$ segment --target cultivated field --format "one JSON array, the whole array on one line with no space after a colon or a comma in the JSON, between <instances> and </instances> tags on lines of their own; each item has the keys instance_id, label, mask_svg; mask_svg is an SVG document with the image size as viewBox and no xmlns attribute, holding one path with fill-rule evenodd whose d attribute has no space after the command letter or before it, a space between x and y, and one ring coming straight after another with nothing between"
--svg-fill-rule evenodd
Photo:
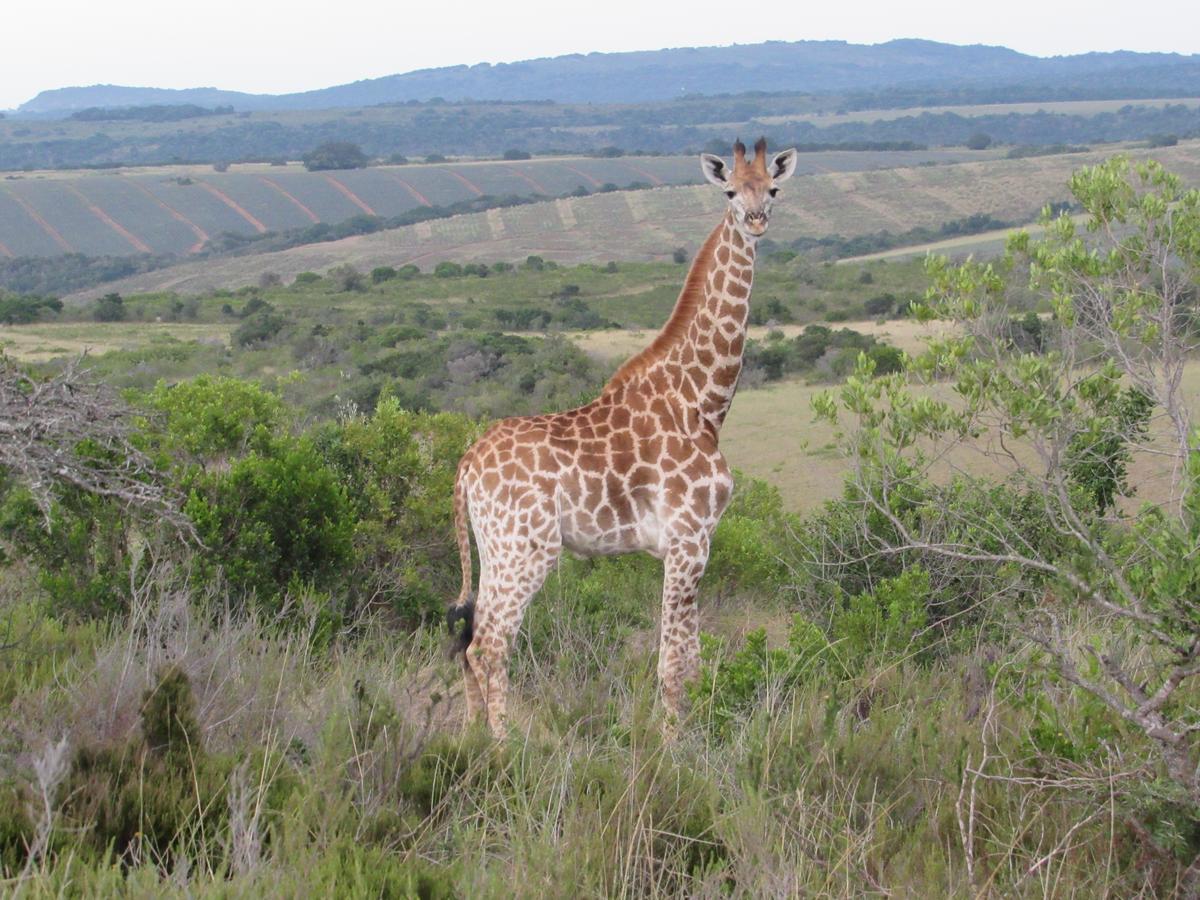
<instances>
[{"instance_id":1,"label":"cultivated field","mask_svg":"<svg viewBox=\"0 0 1200 900\"><path fill-rule=\"evenodd\" d=\"M248 236L308 227L319 222L335 224L361 214L392 218L423 207L444 206L485 196L562 196L581 189L590 193L607 185L619 187L693 184L701 181L694 157L571 158L377 166L358 170L308 172L298 165L240 164L218 173L210 166L170 166L109 171L53 171L11 174L0 181L0 257L56 255L75 251L86 255L185 254L200 251L207 241L224 233ZM799 168L801 175L959 161L973 157L967 151L932 151L881 153L837 151L804 155Z\"/></svg>"},{"instance_id":2,"label":"cultivated field","mask_svg":"<svg viewBox=\"0 0 1200 900\"><path fill-rule=\"evenodd\" d=\"M436 220L376 233L269 253L187 263L129 278L76 296L82 300L112 290L128 293L170 290L189 294L255 284L263 272L273 272L288 280L303 271L322 271L346 262L366 271L375 266L413 263L428 271L440 260L474 261L521 260L532 253L565 263L668 258L675 247L694 249L721 215L725 199L708 185L593 195ZM792 182L774 215L771 236L782 243L801 236L860 235L885 230L901 232L917 226L932 227L979 212L1010 221L1031 221L1044 204L1068 199L1067 180L1074 169L1112 155L1112 149L1103 152L957 164L811 174ZM1160 150L1128 150L1134 158L1157 158L1191 184L1200 183L1200 141Z\"/></svg>"}]
</instances>

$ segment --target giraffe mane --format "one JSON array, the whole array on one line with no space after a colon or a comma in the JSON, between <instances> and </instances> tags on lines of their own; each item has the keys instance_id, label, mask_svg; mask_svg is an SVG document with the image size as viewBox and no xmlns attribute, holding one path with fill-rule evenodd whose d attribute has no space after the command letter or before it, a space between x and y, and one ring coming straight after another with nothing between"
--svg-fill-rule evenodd
<instances>
[{"instance_id":1,"label":"giraffe mane","mask_svg":"<svg viewBox=\"0 0 1200 900\"><path fill-rule=\"evenodd\" d=\"M684 285L669 318L652 343L623 364L609 381L602 393L607 394L643 373L659 360L666 356L670 349L685 337L698 309L705 303L705 286L725 224L723 219L710 235L697 253L686 277Z\"/></svg>"}]
</instances>

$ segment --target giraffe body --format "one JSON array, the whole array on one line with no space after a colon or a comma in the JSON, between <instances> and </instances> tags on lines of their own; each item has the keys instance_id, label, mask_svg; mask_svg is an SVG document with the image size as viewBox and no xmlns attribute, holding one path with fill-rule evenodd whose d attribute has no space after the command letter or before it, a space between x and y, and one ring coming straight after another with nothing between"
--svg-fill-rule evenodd
<instances>
[{"instance_id":1,"label":"giraffe body","mask_svg":"<svg viewBox=\"0 0 1200 900\"><path fill-rule=\"evenodd\" d=\"M645 551L664 562L659 672L669 722L681 715L685 683L699 673L697 587L706 566L712 535L731 496L734 481L718 445L719 431L733 398L742 364L756 238L765 231L771 196L795 168L794 150L777 155L768 170L762 140L750 165L739 142L734 172L727 178L721 159L704 156L705 175L730 195L730 208L698 252L671 317L651 346L625 364L592 403L563 413L502 419L468 450L459 465L455 489L455 519L463 571L463 589L451 618L467 618L463 664L469 717L485 712L493 732L502 734L506 715L508 655L526 608L565 548L581 555L607 555ZM480 558L480 583L472 601L469 523Z\"/></svg>"}]
</instances>

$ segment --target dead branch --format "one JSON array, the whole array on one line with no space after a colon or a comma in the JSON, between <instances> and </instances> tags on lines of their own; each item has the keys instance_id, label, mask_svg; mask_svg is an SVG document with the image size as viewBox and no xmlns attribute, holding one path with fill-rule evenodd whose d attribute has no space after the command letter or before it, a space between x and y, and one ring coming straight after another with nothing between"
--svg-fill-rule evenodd
<instances>
[{"instance_id":1,"label":"dead branch","mask_svg":"<svg viewBox=\"0 0 1200 900\"><path fill-rule=\"evenodd\" d=\"M0 353L0 467L28 489L49 525L53 502L64 487L115 500L128 511L166 524L189 541L200 543L193 526L181 510L181 497L164 479L152 460L131 441L136 415L112 390L88 380L80 356L47 379L33 377Z\"/></svg>"}]
</instances>

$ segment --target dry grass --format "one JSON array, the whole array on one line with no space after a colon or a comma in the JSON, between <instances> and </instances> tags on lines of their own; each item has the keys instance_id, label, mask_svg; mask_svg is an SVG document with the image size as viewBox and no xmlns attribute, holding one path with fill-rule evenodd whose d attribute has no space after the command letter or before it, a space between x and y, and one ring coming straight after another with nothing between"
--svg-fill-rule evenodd
<instances>
[{"instance_id":1,"label":"dry grass","mask_svg":"<svg viewBox=\"0 0 1200 900\"><path fill-rule=\"evenodd\" d=\"M73 356L85 353L98 354L114 350L136 350L167 340L211 342L227 346L232 326L214 323L39 323L17 326L0 326L0 347L7 355L22 361L39 362L65 356Z\"/></svg>"},{"instance_id":2,"label":"dry grass","mask_svg":"<svg viewBox=\"0 0 1200 900\"><path fill-rule=\"evenodd\" d=\"M721 449L734 467L750 475L767 480L780 490L788 507L799 512L811 511L824 501L840 495L847 470L835 432L827 423L814 421L810 402L817 393L834 387L790 381L739 392L721 434ZM1130 482L1137 487L1137 495L1125 504L1131 512L1143 502L1156 503L1167 500L1171 457L1156 453L1154 441L1135 451L1130 470ZM941 469L944 474L956 468L974 475L1002 475L994 459L964 448L952 455ZM1183 392L1190 399L1193 416L1200 417L1200 360L1186 367ZM919 335L910 332L898 345L903 346L910 341L919 344ZM933 390L942 399L953 397L945 385ZM886 327L911 323L887 323Z\"/></svg>"}]
</instances>

